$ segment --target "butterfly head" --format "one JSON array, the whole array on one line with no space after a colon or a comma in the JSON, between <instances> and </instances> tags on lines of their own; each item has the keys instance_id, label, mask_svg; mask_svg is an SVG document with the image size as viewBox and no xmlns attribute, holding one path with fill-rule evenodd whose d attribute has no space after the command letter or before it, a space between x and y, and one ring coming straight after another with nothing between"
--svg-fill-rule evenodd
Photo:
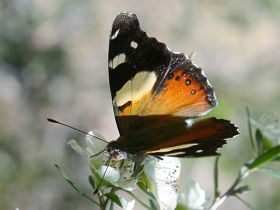
<instances>
[{"instance_id":1,"label":"butterfly head","mask_svg":"<svg viewBox=\"0 0 280 210\"><path fill-rule=\"evenodd\" d=\"M116 141L113 141L109 143L105 149L105 155L109 157L113 160L123 160L128 158L128 157L127 153L121 150L116 148L114 145Z\"/></svg>"}]
</instances>

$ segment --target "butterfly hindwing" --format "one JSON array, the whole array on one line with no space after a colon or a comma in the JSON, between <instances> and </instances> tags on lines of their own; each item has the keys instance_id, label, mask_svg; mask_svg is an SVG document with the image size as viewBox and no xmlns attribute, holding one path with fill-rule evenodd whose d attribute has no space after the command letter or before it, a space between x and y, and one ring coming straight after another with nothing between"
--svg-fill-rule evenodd
<instances>
[{"instance_id":1,"label":"butterfly hindwing","mask_svg":"<svg viewBox=\"0 0 280 210\"><path fill-rule=\"evenodd\" d=\"M159 156L185 157L198 157L218 155L217 150L219 148L226 144L226 139L227 139L239 134L236 126L228 120L212 118L200 120L189 126L188 126L183 134L179 135L174 135L171 139L167 140L167 139L157 146L161 149L155 150L149 148L148 154L151 154Z\"/></svg>"},{"instance_id":2,"label":"butterfly hindwing","mask_svg":"<svg viewBox=\"0 0 280 210\"><path fill-rule=\"evenodd\" d=\"M120 116L123 121L127 121L127 125L131 125L131 127L123 128L127 131L126 135L120 136L118 140L114 143L112 143L113 147L125 151L136 154L149 154L159 156L168 155L166 156L189 157L196 157L217 155L217 149L227 142L224 140L238 134L237 128L230 121L221 119L211 118L199 120L192 123L179 116L156 115L154 116ZM130 123L131 120L135 123Z\"/></svg>"}]
</instances>

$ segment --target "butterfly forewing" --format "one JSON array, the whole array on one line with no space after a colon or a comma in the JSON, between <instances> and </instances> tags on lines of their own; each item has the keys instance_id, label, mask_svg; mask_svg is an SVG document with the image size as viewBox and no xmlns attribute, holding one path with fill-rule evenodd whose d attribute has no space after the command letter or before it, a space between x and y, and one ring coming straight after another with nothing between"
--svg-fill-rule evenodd
<instances>
[{"instance_id":1,"label":"butterfly forewing","mask_svg":"<svg viewBox=\"0 0 280 210\"><path fill-rule=\"evenodd\" d=\"M113 25L110 37L109 56L109 68L110 86L116 115L158 115L179 113L186 117L195 117L207 112L216 105L216 101L214 92L203 73L201 69L194 65L191 60L181 53L173 53L162 43L153 38L148 37L140 28L137 17L133 14L125 13L120 13L116 18ZM176 98L174 98L174 92L176 92Z\"/></svg>"}]
</instances>

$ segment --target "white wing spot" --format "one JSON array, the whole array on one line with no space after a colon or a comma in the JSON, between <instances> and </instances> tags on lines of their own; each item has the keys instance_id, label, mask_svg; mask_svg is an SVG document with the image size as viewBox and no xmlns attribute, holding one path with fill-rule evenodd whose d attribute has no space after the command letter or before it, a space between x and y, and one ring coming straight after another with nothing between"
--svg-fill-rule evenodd
<instances>
[{"instance_id":1,"label":"white wing spot","mask_svg":"<svg viewBox=\"0 0 280 210\"><path fill-rule=\"evenodd\" d=\"M130 46L135 49L138 47L138 43L134 41L131 41Z\"/></svg>"},{"instance_id":2,"label":"white wing spot","mask_svg":"<svg viewBox=\"0 0 280 210\"><path fill-rule=\"evenodd\" d=\"M120 30L119 28L111 37L111 40L115 39L118 35Z\"/></svg>"},{"instance_id":3,"label":"white wing spot","mask_svg":"<svg viewBox=\"0 0 280 210\"><path fill-rule=\"evenodd\" d=\"M187 129L188 128L192 126L193 122L193 120L192 119L189 119L185 120L185 121Z\"/></svg>"},{"instance_id":4,"label":"white wing spot","mask_svg":"<svg viewBox=\"0 0 280 210\"><path fill-rule=\"evenodd\" d=\"M151 90L156 81L156 73L152 72L143 71L136 74L132 80L127 81L123 87L118 91L117 91L115 99L117 106L120 106L131 100L138 100Z\"/></svg>"},{"instance_id":5,"label":"white wing spot","mask_svg":"<svg viewBox=\"0 0 280 210\"><path fill-rule=\"evenodd\" d=\"M118 65L119 65L125 62L126 58L125 54L123 53L119 55L118 58Z\"/></svg>"},{"instance_id":6,"label":"white wing spot","mask_svg":"<svg viewBox=\"0 0 280 210\"><path fill-rule=\"evenodd\" d=\"M178 151L180 152L176 152L168 154L168 156L172 156L170 157L174 156L183 155L186 153L182 151Z\"/></svg>"},{"instance_id":7,"label":"white wing spot","mask_svg":"<svg viewBox=\"0 0 280 210\"><path fill-rule=\"evenodd\" d=\"M151 154L159 152L172 152L170 151L180 149L184 149L194 146L198 145L195 143L190 143L188 144L179 145L175 146L166 148L161 148L163 149L156 150L149 152L147 152L147 154ZM177 151L176 153L170 153L170 155L174 155L175 154L177 155ZM178 155L182 154L181 153L183 154L184 152L182 153L182 152L178 152Z\"/></svg>"},{"instance_id":8,"label":"white wing spot","mask_svg":"<svg viewBox=\"0 0 280 210\"><path fill-rule=\"evenodd\" d=\"M200 149L201 150L197 150L196 153L202 153L204 151Z\"/></svg>"},{"instance_id":9,"label":"white wing spot","mask_svg":"<svg viewBox=\"0 0 280 210\"><path fill-rule=\"evenodd\" d=\"M126 61L126 57L124 53L122 53L114 57L114 59L109 61L109 67L113 69L114 69L119 65L125 62Z\"/></svg>"}]
</instances>

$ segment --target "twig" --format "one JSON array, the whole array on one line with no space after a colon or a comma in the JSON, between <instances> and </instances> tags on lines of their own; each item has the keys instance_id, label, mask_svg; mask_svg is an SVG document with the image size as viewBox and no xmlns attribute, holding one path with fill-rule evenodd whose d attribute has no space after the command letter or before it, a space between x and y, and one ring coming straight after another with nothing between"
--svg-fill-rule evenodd
<instances>
[{"instance_id":1,"label":"twig","mask_svg":"<svg viewBox=\"0 0 280 210\"><path fill-rule=\"evenodd\" d=\"M247 171L244 172L239 174L239 175L231 186L224 194L220 196L215 198L215 199L211 205L208 209L211 210L216 210L228 197L236 194L235 188L236 190L236 188L242 180L246 178L249 174L249 172Z\"/></svg>"}]
</instances>

